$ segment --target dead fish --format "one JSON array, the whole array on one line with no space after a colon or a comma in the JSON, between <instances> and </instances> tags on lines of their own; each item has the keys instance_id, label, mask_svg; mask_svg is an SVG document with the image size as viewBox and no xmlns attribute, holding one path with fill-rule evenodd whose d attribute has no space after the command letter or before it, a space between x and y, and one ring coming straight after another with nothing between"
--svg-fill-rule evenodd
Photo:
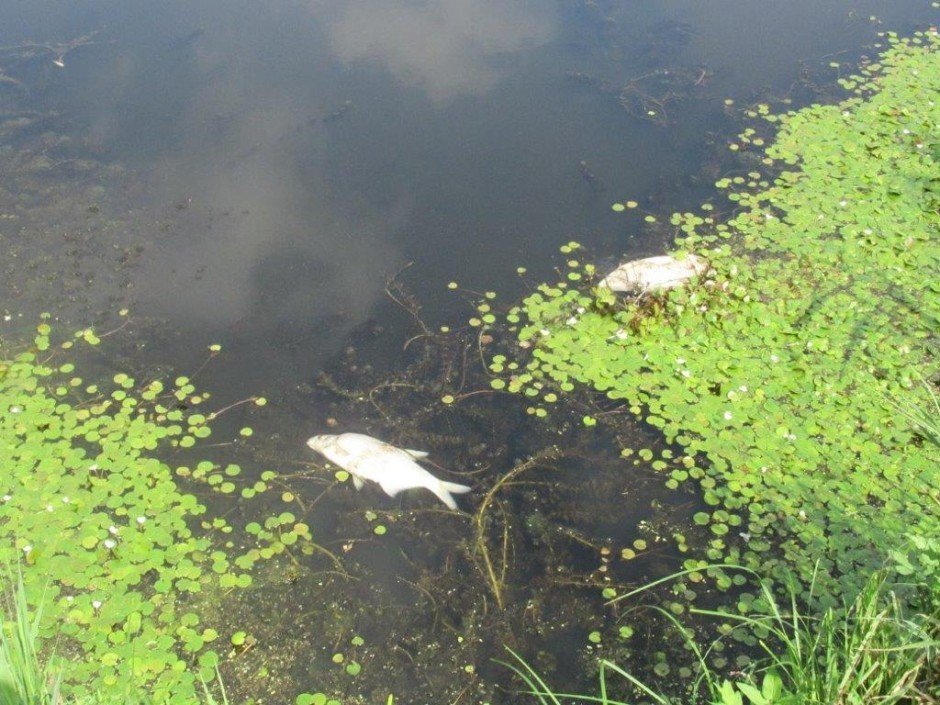
<instances>
[{"instance_id":1,"label":"dead fish","mask_svg":"<svg viewBox=\"0 0 940 705\"><path fill-rule=\"evenodd\" d=\"M617 292L642 292L659 289L670 289L683 285L693 277L705 273L709 266L706 260L694 254L688 254L682 259L669 255L649 257L624 263L609 273L599 282L599 286Z\"/></svg>"},{"instance_id":2,"label":"dead fish","mask_svg":"<svg viewBox=\"0 0 940 705\"><path fill-rule=\"evenodd\" d=\"M471 487L438 479L415 461L427 457L427 452L399 448L367 435L355 433L346 433L337 435L319 435L309 438L306 445L333 463L349 472L357 489L362 489L365 480L377 482L389 496L393 497L402 491L417 488L427 488L453 511L458 508L451 493L461 494L471 491Z\"/></svg>"}]
</instances>

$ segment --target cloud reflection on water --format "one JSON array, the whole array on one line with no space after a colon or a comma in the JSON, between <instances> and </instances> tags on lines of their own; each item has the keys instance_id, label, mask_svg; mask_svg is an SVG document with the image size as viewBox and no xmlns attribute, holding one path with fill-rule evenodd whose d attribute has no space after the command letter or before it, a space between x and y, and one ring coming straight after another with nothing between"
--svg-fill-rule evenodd
<instances>
[{"instance_id":1,"label":"cloud reflection on water","mask_svg":"<svg viewBox=\"0 0 940 705\"><path fill-rule=\"evenodd\" d=\"M142 311L168 317L175 328L229 334L267 366L312 369L339 346L345 333L367 319L382 296L386 277L401 265L396 236L407 211L407 198L379 207L334 183L330 149L348 125L327 119L345 104L323 43L307 47L299 40L317 37L315 31L269 15L248 34L246 22L216 23L184 44L169 38L148 45L125 42L109 73L97 74L95 90L102 100L89 113L92 131L101 143L114 145L135 160L146 183L150 209L160 216L135 285ZM192 27L181 12L165 34L187 38Z\"/></svg>"},{"instance_id":2,"label":"cloud reflection on water","mask_svg":"<svg viewBox=\"0 0 940 705\"><path fill-rule=\"evenodd\" d=\"M167 44L153 74L154 58L126 55L116 65L121 74L111 85L124 85L124 95L142 101L133 110L162 117L142 139L153 139L151 170L156 198L192 201L192 211L204 217L185 215L177 232L157 237L137 287L144 304L179 325L229 327L244 334L244 342L268 340L272 354L282 355L292 339L308 343L303 364L311 366L335 349L346 332L368 319L383 294L385 279L403 264L396 235L408 224L411 198L401 182L386 185L389 200L379 206L336 182L335 143L347 125L323 120L342 103L350 69L375 62L402 83L420 89L434 105L487 91L516 67L509 64L523 50L549 42L555 32L554 14L525 0L496 3L488 0L399 1L377 0L314 0L296 16L262 15L248 35L243 21L207 22L205 32L192 32L182 12L167 32L186 41ZM119 99L97 116L97 134L128 133ZM142 75L151 72L148 90L141 93ZM376 110L376 105L356 105L355 110Z\"/></svg>"},{"instance_id":3,"label":"cloud reflection on water","mask_svg":"<svg viewBox=\"0 0 940 705\"><path fill-rule=\"evenodd\" d=\"M404 264L403 250L431 217L433 237L440 226L426 192L436 193L438 170L459 172L459 193L468 192L474 170L490 173L491 163L477 164L479 152L438 155L432 151L450 140L463 125L445 110L458 96L481 96L532 59L529 50L549 44L558 29L559 4L525 0L307 0L303 3L272 2L261 9L253 0L169 0L158 5L128 4L115 0L75 4L54 13L48 0L16 7L1 34L19 26L22 37L7 36L8 42L68 36L105 27L105 40L93 50L75 54L58 77L55 99L88 139L110 153L116 162L134 167L135 192L146 194L134 215L148 244L132 283L138 312L167 318L172 329L222 336L233 330L245 344L269 346L272 355L279 354L287 336L307 341L311 353L297 364L310 370L341 343L344 333L370 318L382 297L386 278ZM351 103L351 115L334 121L327 118ZM451 122L439 129L438 115Z\"/></svg>"},{"instance_id":4,"label":"cloud reflection on water","mask_svg":"<svg viewBox=\"0 0 940 705\"><path fill-rule=\"evenodd\" d=\"M187 172L182 161L169 160L160 167L161 180L186 195L187 212L179 215L180 226L154 245L138 284L147 308L169 316L175 324L226 331L237 339L241 354L253 349L253 371L278 376L312 368L334 352L345 334L368 318L383 293L386 278L401 261L393 238L402 221L401 213L377 212L363 203L355 215L331 203L329 186L322 180L297 183L292 166L269 154L249 156L246 164L210 173L205 168Z\"/></svg>"},{"instance_id":5,"label":"cloud reflection on water","mask_svg":"<svg viewBox=\"0 0 940 705\"><path fill-rule=\"evenodd\" d=\"M460 95L479 95L496 84L511 69L504 64L514 60L517 52L547 43L555 34L555 20L544 6L533 7L532 3L515 0L496 2L489 0L398 0L343 0L338 14L327 24L331 47L337 57L346 62L366 61L379 63L401 82L422 89L433 102L441 103Z\"/></svg>"}]
</instances>

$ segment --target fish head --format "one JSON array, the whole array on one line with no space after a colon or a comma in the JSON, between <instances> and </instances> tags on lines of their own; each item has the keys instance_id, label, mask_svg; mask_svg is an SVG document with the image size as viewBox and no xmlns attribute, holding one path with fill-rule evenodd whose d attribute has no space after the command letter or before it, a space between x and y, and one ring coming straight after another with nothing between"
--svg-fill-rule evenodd
<instances>
[{"instance_id":1,"label":"fish head","mask_svg":"<svg viewBox=\"0 0 940 705\"><path fill-rule=\"evenodd\" d=\"M337 437L334 435L325 434L313 436L307 440L307 446L313 450L318 452L322 452L331 448L335 445Z\"/></svg>"}]
</instances>

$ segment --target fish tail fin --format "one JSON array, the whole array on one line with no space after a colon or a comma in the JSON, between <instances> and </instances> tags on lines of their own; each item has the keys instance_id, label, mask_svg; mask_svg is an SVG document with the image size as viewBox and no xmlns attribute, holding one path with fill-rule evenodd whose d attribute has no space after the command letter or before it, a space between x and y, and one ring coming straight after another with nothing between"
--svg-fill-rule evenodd
<instances>
[{"instance_id":1,"label":"fish tail fin","mask_svg":"<svg viewBox=\"0 0 940 705\"><path fill-rule=\"evenodd\" d=\"M468 492L473 488L461 484L441 481L439 481L434 488L430 488L435 495L452 510L457 510L457 505L451 493L455 493L460 494Z\"/></svg>"}]
</instances>

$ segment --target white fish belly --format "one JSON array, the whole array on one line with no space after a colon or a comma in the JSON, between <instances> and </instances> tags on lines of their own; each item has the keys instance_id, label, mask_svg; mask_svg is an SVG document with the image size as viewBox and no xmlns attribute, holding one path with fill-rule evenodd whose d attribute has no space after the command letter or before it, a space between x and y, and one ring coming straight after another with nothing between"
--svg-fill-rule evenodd
<instances>
[{"instance_id":1,"label":"white fish belly","mask_svg":"<svg viewBox=\"0 0 940 705\"><path fill-rule=\"evenodd\" d=\"M392 497L402 491L414 488L431 488L438 483L437 479L426 470L408 457L387 457L383 458L371 458L365 463L364 472L369 478L379 483L384 491Z\"/></svg>"}]
</instances>

